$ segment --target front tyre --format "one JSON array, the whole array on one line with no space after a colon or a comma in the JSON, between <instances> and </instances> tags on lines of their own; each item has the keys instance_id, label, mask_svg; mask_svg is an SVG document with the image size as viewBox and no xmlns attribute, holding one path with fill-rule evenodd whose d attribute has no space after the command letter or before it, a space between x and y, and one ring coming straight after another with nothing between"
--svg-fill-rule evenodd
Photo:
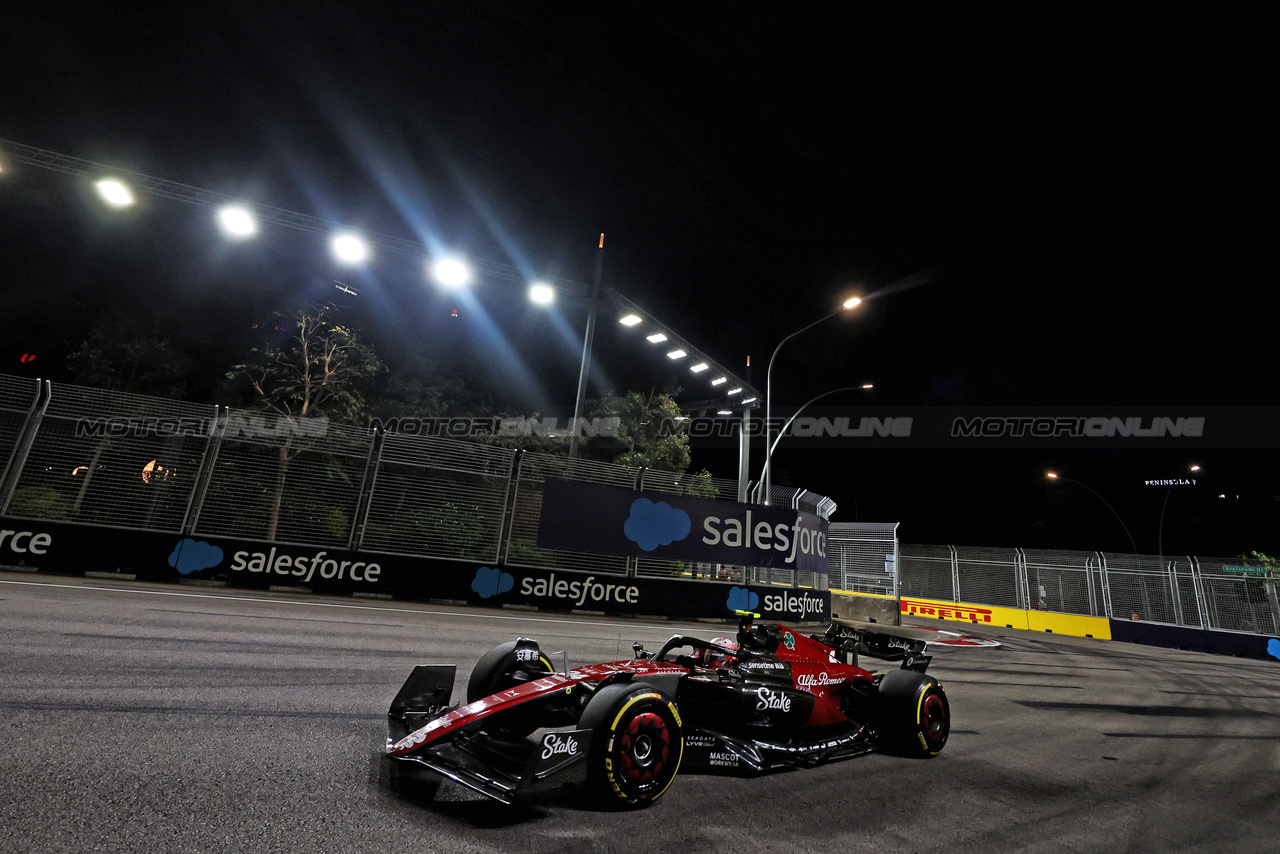
<instances>
[{"instance_id":1,"label":"front tyre","mask_svg":"<svg viewBox=\"0 0 1280 854\"><path fill-rule=\"evenodd\" d=\"M547 674L552 673L554 669L550 661L540 650L535 642L522 638L515 641L506 642L495 647L479 659L469 679L467 689L467 702L471 703L499 692L537 679Z\"/></svg>"},{"instance_id":2,"label":"front tyre","mask_svg":"<svg viewBox=\"0 0 1280 854\"><path fill-rule=\"evenodd\" d=\"M593 731L589 762L588 782L598 797L608 805L623 808L636 808L650 805L663 795L677 774L683 751L682 722L675 704L666 694L651 686L624 682L601 689L592 699L584 711L579 727Z\"/></svg>"},{"instance_id":3,"label":"front tyre","mask_svg":"<svg viewBox=\"0 0 1280 854\"><path fill-rule=\"evenodd\" d=\"M876 703L875 725L881 736L884 750L897 755L916 758L927 758L935 756L942 751L948 739L950 727L950 712L948 699L942 686L935 678L912 671L898 670L887 673L880 682Z\"/></svg>"}]
</instances>

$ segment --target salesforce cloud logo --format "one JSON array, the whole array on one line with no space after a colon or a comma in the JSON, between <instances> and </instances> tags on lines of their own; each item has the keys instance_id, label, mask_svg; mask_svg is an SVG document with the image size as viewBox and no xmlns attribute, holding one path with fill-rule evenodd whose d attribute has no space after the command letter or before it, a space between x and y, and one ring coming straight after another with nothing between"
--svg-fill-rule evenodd
<instances>
[{"instance_id":1,"label":"salesforce cloud logo","mask_svg":"<svg viewBox=\"0 0 1280 854\"><path fill-rule=\"evenodd\" d=\"M1269 654L1278 659L1280 659L1280 640L1274 639L1275 638L1268 640L1267 650Z\"/></svg>"},{"instance_id":2,"label":"salesforce cloud logo","mask_svg":"<svg viewBox=\"0 0 1280 854\"><path fill-rule=\"evenodd\" d=\"M629 517L624 525L624 532L627 538L637 544L643 551L652 551L660 546L684 539L691 531L691 521L687 513L664 502L655 503L641 497L632 503Z\"/></svg>"},{"instance_id":3,"label":"salesforce cloud logo","mask_svg":"<svg viewBox=\"0 0 1280 854\"><path fill-rule=\"evenodd\" d=\"M754 611L759 605L759 595L749 591L749 588L731 587L726 604L727 608L732 611Z\"/></svg>"},{"instance_id":4,"label":"salesforce cloud logo","mask_svg":"<svg viewBox=\"0 0 1280 854\"><path fill-rule=\"evenodd\" d=\"M477 571L470 588L484 600L511 590L514 584L513 576L496 568L491 568L482 566Z\"/></svg>"},{"instance_id":5,"label":"salesforce cloud logo","mask_svg":"<svg viewBox=\"0 0 1280 854\"><path fill-rule=\"evenodd\" d=\"M218 566L224 557L222 549L203 541L198 541L188 538L179 541L168 558L169 565L184 575Z\"/></svg>"}]
</instances>

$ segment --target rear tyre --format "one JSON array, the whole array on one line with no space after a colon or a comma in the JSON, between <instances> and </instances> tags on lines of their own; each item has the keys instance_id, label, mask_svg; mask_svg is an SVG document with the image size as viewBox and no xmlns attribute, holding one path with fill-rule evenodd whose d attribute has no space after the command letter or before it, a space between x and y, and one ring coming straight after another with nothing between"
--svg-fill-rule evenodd
<instances>
[{"instance_id":1,"label":"rear tyre","mask_svg":"<svg viewBox=\"0 0 1280 854\"><path fill-rule=\"evenodd\" d=\"M887 673L880 682L876 703L875 725L881 736L883 748L892 754L915 758L927 758L935 756L946 746L950 728L950 710L946 693L938 681L929 676L912 671L898 670Z\"/></svg>"},{"instance_id":2,"label":"rear tyre","mask_svg":"<svg viewBox=\"0 0 1280 854\"><path fill-rule=\"evenodd\" d=\"M496 693L536 679L553 672L554 668L551 663L534 642L521 640L499 644L479 659L469 679L467 689L467 702L471 703Z\"/></svg>"},{"instance_id":3,"label":"rear tyre","mask_svg":"<svg viewBox=\"0 0 1280 854\"><path fill-rule=\"evenodd\" d=\"M606 805L616 808L637 808L650 805L661 797L673 781L678 771L683 751L682 722L674 702L660 690L644 684L624 683L605 687L594 696L583 713L579 727L593 730L589 759L588 783L596 797Z\"/></svg>"}]
</instances>

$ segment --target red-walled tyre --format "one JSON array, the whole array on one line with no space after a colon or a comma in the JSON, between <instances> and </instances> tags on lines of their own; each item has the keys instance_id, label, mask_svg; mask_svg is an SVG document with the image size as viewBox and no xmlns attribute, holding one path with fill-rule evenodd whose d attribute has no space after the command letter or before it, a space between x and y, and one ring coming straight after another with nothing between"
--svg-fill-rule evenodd
<instances>
[{"instance_id":1,"label":"red-walled tyre","mask_svg":"<svg viewBox=\"0 0 1280 854\"><path fill-rule=\"evenodd\" d=\"M624 683L605 687L594 696L583 713L579 727L593 730L589 759L588 785L596 797L607 805L620 808L635 808L647 806L658 800L667 790L677 774L683 752L682 722L674 702L665 694L652 686L636 683Z\"/></svg>"},{"instance_id":2,"label":"red-walled tyre","mask_svg":"<svg viewBox=\"0 0 1280 854\"><path fill-rule=\"evenodd\" d=\"M945 747L950 731L950 709L946 693L938 681L929 676L912 671L898 670L887 673L880 682L876 704L874 723L881 737L883 749L887 752L906 757L925 758L936 756Z\"/></svg>"}]
</instances>

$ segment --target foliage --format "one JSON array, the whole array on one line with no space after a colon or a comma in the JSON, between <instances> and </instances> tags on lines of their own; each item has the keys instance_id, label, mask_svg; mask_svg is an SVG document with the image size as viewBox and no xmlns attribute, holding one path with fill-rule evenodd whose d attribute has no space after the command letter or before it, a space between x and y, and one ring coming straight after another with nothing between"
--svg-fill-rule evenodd
<instances>
[{"instance_id":1,"label":"foliage","mask_svg":"<svg viewBox=\"0 0 1280 854\"><path fill-rule=\"evenodd\" d=\"M247 383L252 398L259 407L289 418L324 416L334 421L354 422L367 412L367 386L385 367L372 347L363 341L354 330L337 322L335 309L328 305L309 305L295 311L284 326L290 330L288 337L253 349L250 360L232 367L226 377ZM291 461L311 447L309 442L296 439L291 433L277 450L277 463L266 533L267 540L275 540L283 517L291 508L285 506L286 482ZM341 521L330 519L326 524L332 529Z\"/></svg>"},{"instance_id":2,"label":"foliage","mask_svg":"<svg viewBox=\"0 0 1280 854\"><path fill-rule=\"evenodd\" d=\"M227 375L228 380L247 382L252 400L261 407L287 417L325 416L335 421L354 422L366 413L367 405L366 393L369 382L386 369L375 351L351 328L336 321L336 309L328 305L309 305L294 311L288 318L289 337L253 348L250 359L231 368Z\"/></svg>"},{"instance_id":3,"label":"foliage","mask_svg":"<svg viewBox=\"0 0 1280 854\"><path fill-rule=\"evenodd\" d=\"M449 353L437 356L414 355L387 376L385 382L380 385L376 399L371 405L372 415L383 419L401 417L472 417L488 415L494 410L492 392L474 358Z\"/></svg>"},{"instance_id":4,"label":"foliage","mask_svg":"<svg viewBox=\"0 0 1280 854\"><path fill-rule=\"evenodd\" d=\"M1275 578L1280 577L1280 558L1276 558L1254 550L1245 555L1240 555L1240 559L1254 562L1260 564L1266 568L1269 577Z\"/></svg>"},{"instance_id":5,"label":"foliage","mask_svg":"<svg viewBox=\"0 0 1280 854\"><path fill-rule=\"evenodd\" d=\"M69 519L71 515L71 499L51 487L33 487L16 489L9 503L8 513L14 516L50 520L62 520Z\"/></svg>"},{"instance_id":6,"label":"foliage","mask_svg":"<svg viewBox=\"0 0 1280 854\"><path fill-rule=\"evenodd\" d=\"M599 436L584 440L581 445L583 457L629 466L640 466L679 473L686 472L691 462L688 434L671 429L684 416L670 394L653 392L647 395L633 391L622 395L594 401L589 411L589 417L617 417L620 423L617 437Z\"/></svg>"},{"instance_id":7,"label":"foliage","mask_svg":"<svg viewBox=\"0 0 1280 854\"><path fill-rule=\"evenodd\" d=\"M709 470L704 469L687 477L684 482L683 489L684 494L696 498L714 498L718 497L718 491L712 480L713 476Z\"/></svg>"},{"instance_id":8,"label":"foliage","mask_svg":"<svg viewBox=\"0 0 1280 854\"><path fill-rule=\"evenodd\" d=\"M113 390L161 397L180 398L187 392L189 378L194 368L193 361L157 332L154 326L133 315L113 309L101 316L84 339L68 356L68 369L74 381L80 384Z\"/></svg>"}]
</instances>

